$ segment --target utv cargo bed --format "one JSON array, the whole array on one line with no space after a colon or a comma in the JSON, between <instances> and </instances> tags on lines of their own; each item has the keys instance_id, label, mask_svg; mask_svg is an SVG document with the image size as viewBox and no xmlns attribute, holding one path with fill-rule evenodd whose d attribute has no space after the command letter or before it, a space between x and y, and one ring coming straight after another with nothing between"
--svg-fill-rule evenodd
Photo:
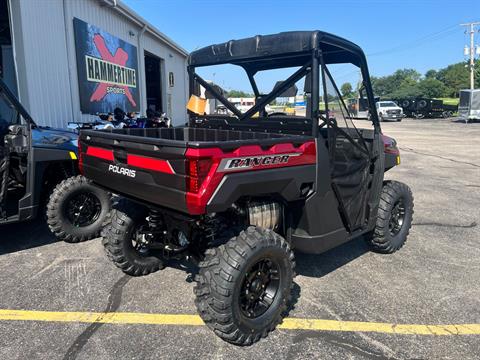
<instances>
[{"instance_id":1,"label":"utv cargo bed","mask_svg":"<svg viewBox=\"0 0 480 360\"><path fill-rule=\"evenodd\" d=\"M227 130L181 127L182 128L116 129L102 131L86 130L81 132L79 143L81 151L80 158L83 173L97 184L115 193L128 197L139 199L157 206L170 208L193 215L197 215L205 213L208 202L225 175L247 171L275 169L280 167L307 166L312 169L308 172L309 182L313 182L315 178L315 143L313 137L297 135L262 132ZM293 177L294 169L290 169L290 177L280 172L276 175L277 181L270 184L273 193L286 187ZM258 192L267 191L259 187Z\"/></svg>"}]
</instances>

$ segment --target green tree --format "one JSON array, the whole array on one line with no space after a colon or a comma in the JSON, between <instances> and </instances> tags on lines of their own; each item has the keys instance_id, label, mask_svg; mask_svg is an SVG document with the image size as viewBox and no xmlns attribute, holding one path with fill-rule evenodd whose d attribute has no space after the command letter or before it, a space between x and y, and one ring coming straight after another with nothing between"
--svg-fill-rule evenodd
<instances>
[{"instance_id":1,"label":"green tree","mask_svg":"<svg viewBox=\"0 0 480 360\"><path fill-rule=\"evenodd\" d=\"M447 88L441 81L434 78L429 77L422 80L416 85L422 97L431 98L445 97L448 96Z\"/></svg>"},{"instance_id":2,"label":"green tree","mask_svg":"<svg viewBox=\"0 0 480 360\"><path fill-rule=\"evenodd\" d=\"M371 79L374 92L376 96L385 97L392 97L392 94L399 92L402 88L401 92L405 92L405 87L410 86L418 82L421 78L421 74L417 71L413 69L399 69L391 75L382 77L373 77Z\"/></svg>"},{"instance_id":3,"label":"green tree","mask_svg":"<svg viewBox=\"0 0 480 360\"><path fill-rule=\"evenodd\" d=\"M416 80L409 78L405 78L400 84L397 89L395 89L391 94L390 92L389 97L394 98L417 97L421 96L421 91L419 88L418 83Z\"/></svg>"},{"instance_id":4,"label":"green tree","mask_svg":"<svg viewBox=\"0 0 480 360\"><path fill-rule=\"evenodd\" d=\"M243 98L254 97L254 95L250 93L245 92L240 90L230 90L227 95L227 97L234 98Z\"/></svg>"},{"instance_id":5,"label":"green tree","mask_svg":"<svg viewBox=\"0 0 480 360\"><path fill-rule=\"evenodd\" d=\"M431 69L429 70L425 73L425 78L437 78L437 74L438 74L437 70Z\"/></svg>"},{"instance_id":6,"label":"green tree","mask_svg":"<svg viewBox=\"0 0 480 360\"><path fill-rule=\"evenodd\" d=\"M352 96L352 92L353 88L351 84L352 83L347 82L343 84L342 84L340 89L342 94L344 98L350 97Z\"/></svg>"}]
</instances>

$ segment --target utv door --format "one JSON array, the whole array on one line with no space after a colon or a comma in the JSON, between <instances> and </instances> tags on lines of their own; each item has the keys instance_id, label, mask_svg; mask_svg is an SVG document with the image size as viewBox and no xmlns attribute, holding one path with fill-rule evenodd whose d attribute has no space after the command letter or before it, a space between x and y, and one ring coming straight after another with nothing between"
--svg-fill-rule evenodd
<instances>
[{"instance_id":1,"label":"utv door","mask_svg":"<svg viewBox=\"0 0 480 360\"><path fill-rule=\"evenodd\" d=\"M367 224L370 199L373 176L372 159L372 153L375 136L373 129L357 129L354 124L340 93L330 74L327 69L325 76L325 88L328 95L324 97L328 116L328 144L330 155L332 186L339 202L343 219L350 232L364 228Z\"/></svg>"}]
</instances>

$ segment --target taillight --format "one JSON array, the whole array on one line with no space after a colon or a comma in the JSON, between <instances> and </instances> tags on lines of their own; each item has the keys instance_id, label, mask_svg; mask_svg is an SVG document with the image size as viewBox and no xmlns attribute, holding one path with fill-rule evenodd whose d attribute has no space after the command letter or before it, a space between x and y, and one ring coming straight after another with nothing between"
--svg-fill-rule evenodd
<instances>
[{"instance_id":1,"label":"taillight","mask_svg":"<svg viewBox=\"0 0 480 360\"><path fill-rule=\"evenodd\" d=\"M384 149L385 153L396 154L394 155L399 155L399 149L398 149L396 141L392 138L388 136L382 134L381 136L384 144Z\"/></svg>"},{"instance_id":2,"label":"taillight","mask_svg":"<svg viewBox=\"0 0 480 360\"><path fill-rule=\"evenodd\" d=\"M187 192L189 192L197 194L200 190L204 181L208 175L212 164L212 159L197 159L191 158L187 160L187 175L186 180Z\"/></svg>"},{"instance_id":3,"label":"taillight","mask_svg":"<svg viewBox=\"0 0 480 360\"><path fill-rule=\"evenodd\" d=\"M78 143L78 147L77 145L78 151L78 160L79 158L78 166L80 174L84 175L83 174L83 154L81 144L81 142L79 138L77 142Z\"/></svg>"}]
</instances>

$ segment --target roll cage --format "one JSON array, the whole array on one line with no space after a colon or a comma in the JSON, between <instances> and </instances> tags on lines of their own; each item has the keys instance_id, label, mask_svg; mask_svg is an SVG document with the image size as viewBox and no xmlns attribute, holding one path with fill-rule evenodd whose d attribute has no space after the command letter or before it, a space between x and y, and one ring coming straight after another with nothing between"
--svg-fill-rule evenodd
<instances>
[{"instance_id":1,"label":"roll cage","mask_svg":"<svg viewBox=\"0 0 480 360\"><path fill-rule=\"evenodd\" d=\"M22 116L27 123L33 127L37 126L34 121L29 114L18 100L17 98L4 82L0 76L0 96L5 100L7 104L17 112L18 117ZM17 118L17 124L20 124L20 120L21 119Z\"/></svg>"},{"instance_id":2,"label":"roll cage","mask_svg":"<svg viewBox=\"0 0 480 360\"><path fill-rule=\"evenodd\" d=\"M305 86L309 88L311 103L306 118L310 119L312 136L317 136L320 127L329 126L337 127L335 122L327 116L322 115L319 108L321 98L319 90L323 89L325 108L328 113L327 78L331 81L338 94L339 92L326 65L335 64L350 63L360 68L363 80L362 86L368 101L372 122L376 131L380 133L380 125L378 120L368 68L365 56L361 48L349 41L340 37L320 31L298 31L281 33L273 35L259 36L238 40L232 40L221 44L213 45L191 52L188 61L189 85L190 94L194 94L197 84L201 85L216 98L241 121L249 119L256 113L265 114L264 107L278 97L305 76L306 82ZM223 64L231 64L239 66L245 70L253 90L256 100L255 105L244 113L239 110L216 88L195 72L195 68ZM269 94L260 94L254 76L259 71L293 67L300 68L277 86ZM318 125L318 119L324 120L322 124ZM341 96L340 101L346 107Z\"/></svg>"}]
</instances>

